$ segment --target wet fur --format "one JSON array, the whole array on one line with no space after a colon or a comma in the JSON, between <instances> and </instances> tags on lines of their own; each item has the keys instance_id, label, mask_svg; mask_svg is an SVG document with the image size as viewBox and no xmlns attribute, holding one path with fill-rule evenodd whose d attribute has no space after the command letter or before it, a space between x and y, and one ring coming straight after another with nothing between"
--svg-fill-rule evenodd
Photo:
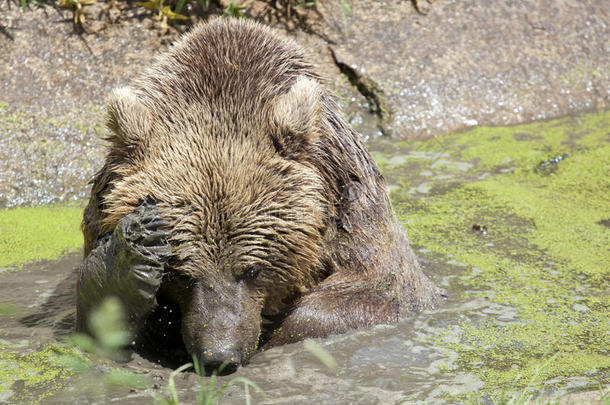
<instances>
[{"instance_id":1,"label":"wet fur","mask_svg":"<svg viewBox=\"0 0 610 405\"><path fill-rule=\"evenodd\" d=\"M239 20L219 20L197 26L128 87L114 91L108 102L109 151L104 165L93 180L92 195L84 215L85 257L99 237L113 230L121 218L134 210L140 200L151 195L162 217L168 222L173 251L164 288L173 297L185 295L195 279L201 281L225 303L200 306L183 321L183 330L202 328L200 319L212 319L217 312L247 311L251 326L243 334L249 356L260 332L260 314L289 313L279 328L270 336L269 346L398 320L439 302L440 293L420 270L405 233L391 209L385 182L359 135L350 128L299 46L260 25ZM260 274L251 284L239 281L252 266L259 266ZM223 286L240 282L239 293L248 297L241 304L232 302L236 289ZM198 344L185 336L186 347ZM231 328L229 323L218 327Z\"/></svg>"}]
</instances>

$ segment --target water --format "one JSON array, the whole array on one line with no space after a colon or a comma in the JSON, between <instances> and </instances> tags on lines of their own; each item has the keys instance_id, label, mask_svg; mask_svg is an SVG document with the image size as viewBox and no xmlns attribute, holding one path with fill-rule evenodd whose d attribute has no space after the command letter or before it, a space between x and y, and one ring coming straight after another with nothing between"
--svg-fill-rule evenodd
<instances>
[{"instance_id":1,"label":"water","mask_svg":"<svg viewBox=\"0 0 610 405\"><path fill-rule=\"evenodd\" d=\"M561 396L576 390L594 390L586 401L594 401L598 386L610 384L608 270L608 202L601 191L607 189L609 113L601 113L545 123L506 128L490 128L421 143L397 143L375 138L369 144L388 181L396 212L408 231L426 274L448 291L448 299L438 310L425 312L394 325L381 326L316 341L336 360L337 368L329 369L300 343L282 346L255 355L250 363L232 375L219 377L217 388L237 377L248 379L264 390L264 396L249 390L256 404L380 404L488 401L494 396L532 390L545 395ZM47 349L70 334L74 318L74 270L81 258L74 253L58 261L29 264L20 270L0 272L0 302L16 307L20 311L0 317L0 362L8 371L0 372L0 402L21 403L39 400L43 403L151 403L151 395L165 392L172 370L134 353L126 362L96 359L89 371L67 376L51 359ZM116 368L148 377L148 389L110 387L103 379ZM192 403L201 387L193 371L176 376L177 393L182 403ZM227 388L222 404L244 404L246 395L242 383ZM569 156L556 164L556 170L548 173L536 170L540 163L569 152Z\"/></svg>"},{"instance_id":2,"label":"water","mask_svg":"<svg viewBox=\"0 0 610 405\"><path fill-rule=\"evenodd\" d=\"M257 403L277 404L344 403L364 404L393 403L409 399L433 399L445 390L440 385L450 387L455 393L475 390L483 384L475 377L463 374L452 377L443 376L442 369L454 367L456 355L425 340L430 330L444 330L451 327L466 314L482 314L489 304L483 300L476 302L450 299L440 311L424 313L395 325L377 327L320 340L319 344L333 356L337 363L336 370L328 369L300 343L278 347L256 355L248 365L239 369L237 373L219 378L221 385L236 377L245 377L258 385L265 391L265 397L257 396ZM12 344L11 351L24 354L60 339L70 333L74 318L73 277L71 272L79 263L80 255L74 254L56 262L45 262L28 265L17 273L9 272L0 275L0 297L24 311L16 316L0 318L0 342ZM52 398L54 403L73 403L75 397L88 403L93 400L101 403L130 394L129 403L150 403L150 392L145 391L136 393L98 386L103 365L95 367L92 376L73 376L56 384L60 391ZM111 363L110 367L117 367L148 375L160 388L166 385L171 369L163 368L135 353L128 363ZM177 380L180 398L187 403L193 400L198 388L195 373L186 373ZM245 397L242 387L233 386L222 403L243 404ZM35 388L31 392L29 384L12 384L17 390L14 397L30 399L42 393ZM439 284L450 284L442 281L443 270L434 273ZM426 272L432 271L431 266L426 266ZM450 296L457 297L456 292L450 292Z\"/></svg>"}]
</instances>

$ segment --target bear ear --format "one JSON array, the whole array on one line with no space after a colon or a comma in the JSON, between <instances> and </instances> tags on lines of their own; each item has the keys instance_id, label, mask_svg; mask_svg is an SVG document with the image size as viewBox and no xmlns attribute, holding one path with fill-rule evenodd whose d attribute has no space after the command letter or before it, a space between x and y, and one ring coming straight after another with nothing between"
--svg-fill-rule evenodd
<instances>
[{"instance_id":1,"label":"bear ear","mask_svg":"<svg viewBox=\"0 0 610 405\"><path fill-rule=\"evenodd\" d=\"M307 150L316 140L319 136L318 124L321 108L322 89L319 83L314 79L304 76L299 76L288 92L278 97L273 106L273 119L277 128L276 133L272 134L274 146L282 156L296 158Z\"/></svg>"},{"instance_id":2,"label":"bear ear","mask_svg":"<svg viewBox=\"0 0 610 405\"><path fill-rule=\"evenodd\" d=\"M106 139L111 142L118 148L124 148L128 151L135 149L142 137L149 132L151 125L151 118L149 113L130 87L124 87L113 90L106 103L107 113L107 121L106 125L110 129L111 133Z\"/></svg>"}]
</instances>

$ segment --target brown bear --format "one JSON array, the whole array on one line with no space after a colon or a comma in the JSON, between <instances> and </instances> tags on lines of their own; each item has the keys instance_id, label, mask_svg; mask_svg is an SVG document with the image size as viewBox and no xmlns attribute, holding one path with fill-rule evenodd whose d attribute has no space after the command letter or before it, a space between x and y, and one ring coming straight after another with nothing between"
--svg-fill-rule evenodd
<instances>
[{"instance_id":1,"label":"brown bear","mask_svg":"<svg viewBox=\"0 0 610 405\"><path fill-rule=\"evenodd\" d=\"M243 20L219 19L195 27L128 86L114 91L107 104L110 147L103 168L95 175L82 226L85 240L84 259L77 282L77 328L86 332L88 313L106 297L114 294L123 301L131 327L138 333L160 300L177 305L181 321L166 328L179 328L186 350L209 368L225 363L233 370L243 363L262 345L266 347L397 321L418 311L436 306L442 294L421 271L406 235L391 208L386 183L359 135L349 126L300 47L261 25ZM275 320L263 333L263 319Z\"/></svg>"}]
</instances>

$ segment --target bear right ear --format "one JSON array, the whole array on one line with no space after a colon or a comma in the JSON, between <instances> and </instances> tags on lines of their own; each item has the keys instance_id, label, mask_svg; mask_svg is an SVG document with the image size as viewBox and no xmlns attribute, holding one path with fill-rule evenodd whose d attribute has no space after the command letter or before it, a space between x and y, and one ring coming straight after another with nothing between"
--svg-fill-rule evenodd
<instances>
[{"instance_id":1,"label":"bear right ear","mask_svg":"<svg viewBox=\"0 0 610 405\"><path fill-rule=\"evenodd\" d=\"M132 89L128 87L124 87L113 90L106 103L107 113L107 122L106 124L112 133L105 139L111 142L117 147L129 151L135 149L138 144L141 137L149 131L151 126L151 118L149 113L134 93Z\"/></svg>"},{"instance_id":2,"label":"bear right ear","mask_svg":"<svg viewBox=\"0 0 610 405\"><path fill-rule=\"evenodd\" d=\"M288 92L278 97L273 104L272 115L277 131L272 136L273 143L277 151L283 156L298 159L301 154L306 152L309 148L319 137L318 123L321 109L322 90L319 84L315 79L304 76L299 76Z\"/></svg>"}]
</instances>

